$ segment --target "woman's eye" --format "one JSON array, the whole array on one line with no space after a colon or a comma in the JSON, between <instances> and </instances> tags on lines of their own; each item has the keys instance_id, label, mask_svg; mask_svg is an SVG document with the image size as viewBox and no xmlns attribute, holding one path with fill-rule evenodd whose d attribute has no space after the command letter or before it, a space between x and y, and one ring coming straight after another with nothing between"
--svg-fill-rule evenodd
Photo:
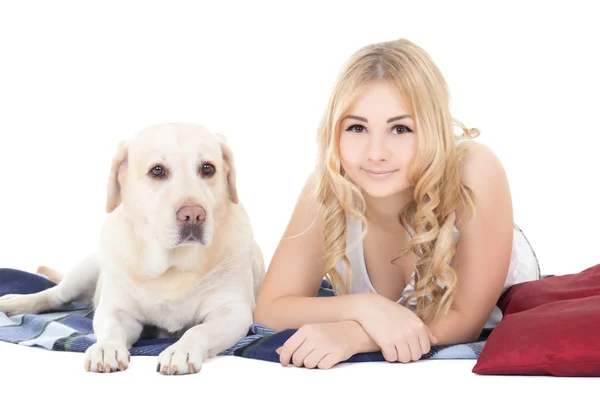
<instances>
[{"instance_id":1,"label":"woman's eye","mask_svg":"<svg viewBox=\"0 0 600 400\"><path fill-rule=\"evenodd\" d=\"M398 125L393 128L393 132L399 134L412 132L412 130L406 126L404 125Z\"/></svg>"},{"instance_id":2,"label":"woman's eye","mask_svg":"<svg viewBox=\"0 0 600 400\"><path fill-rule=\"evenodd\" d=\"M362 133L365 132L365 128L361 125L352 125L345 130L347 131L358 133Z\"/></svg>"}]
</instances>

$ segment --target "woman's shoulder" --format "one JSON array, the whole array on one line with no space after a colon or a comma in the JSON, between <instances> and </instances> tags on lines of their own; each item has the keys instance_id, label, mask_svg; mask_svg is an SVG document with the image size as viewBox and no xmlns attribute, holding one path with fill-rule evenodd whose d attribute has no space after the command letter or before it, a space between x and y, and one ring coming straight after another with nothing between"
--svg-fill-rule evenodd
<instances>
[{"instance_id":1,"label":"woman's shoulder","mask_svg":"<svg viewBox=\"0 0 600 400\"><path fill-rule=\"evenodd\" d=\"M478 203L493 203L495 199L499 200L504 199L510 201L510 191L506 172L500 159L491 148L479 142L470 140L463 144L466 148L466 152L460 164L460 175L461 183L470 189L473 195L476 209ZM460 215L464 212L466 204L462 204L457 211Z\"/></svg>"},{"instance_id":2,"label":"woman's shoulder","mask_svg":"<svg viewBox=\"0 0 600 400\"><path fill-rule=\"evenodd\" d=\"M465 140L460 144L465 147L466 152L461 164L461 172L471 175L479 168L487 166L494 168L502 168L501 162L499 158L491 148L484 144L473 139Z\"/></svg>"},{"instance_id":3,"label":"woman's shoulder","mask_svg":"<svg viewBox=\"0 0 600 400\"><path fill-rule=\"evenodd\" d=\"M479 142L469 140L463 144L466 148L466 152L460 164L460 170L461 182L467 186L488 186L496 182L506 180L506 173L499 157L495 154L491 148Z\"/></svg>"},{"instance_id":4,"label":"woman's shoulder","mask_svg":"<svg viewBox=\"0 0 600 400\"><path fill-rule=\"evenodd\" d=\"M323 230L324 222L323 210L318 200L318 187L319 183L318 178L314 172L311 172L302 184L286 228L284 232L284 238L288 239L293 238L320 236L320 234Z\"/></svg>"}]
</instances>

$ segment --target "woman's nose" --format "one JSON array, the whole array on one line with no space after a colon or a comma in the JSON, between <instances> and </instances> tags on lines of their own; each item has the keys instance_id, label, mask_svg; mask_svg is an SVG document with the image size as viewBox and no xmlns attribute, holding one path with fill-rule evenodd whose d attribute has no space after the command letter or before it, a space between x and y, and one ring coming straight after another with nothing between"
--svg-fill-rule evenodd
<instances>
[{"instance_id":1,"label":"woman's nose","mask_svg":"<svg viewBox=\"0 0 600 400\"><path fill-rule=\"evenodd\" d=\"M371 161L376 162L387 161L390 157L390 150L389 150L386 138L384 136L376 135L371 135L369 141L367 152L368 158Z\"/></svg>"}]
</instances>

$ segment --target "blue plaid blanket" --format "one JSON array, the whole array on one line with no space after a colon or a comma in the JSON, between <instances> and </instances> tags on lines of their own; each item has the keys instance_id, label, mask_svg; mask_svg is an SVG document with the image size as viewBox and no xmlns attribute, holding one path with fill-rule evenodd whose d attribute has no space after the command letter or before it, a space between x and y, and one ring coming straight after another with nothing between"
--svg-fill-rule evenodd
<instances>
[{"instance_id":1,"label":"blue plaid blanket","mask_svg":"<svg viewBox=\"0 0 600 400\"><path fill-rule=\"evenodd\" d=\"M29 314L8 316L0 311L0 341L55 351L83 352L95 342L92 325L93 311L73 302L67 310L46 312L34 315ZM292 329L277 332L259 324L253 324L244 338L218 355L228 355L279 363L279 357L275 350L282 345L296 331ZM25 294L38 292L56 285L44 276L19 270L6 268L0 270L0 296L7 294ZM433 346L428 354L424 355L421 359L477 359L482 351L487 336L483 334L476 342L455 345ZM175 342L178 338L153 338L137 340L130 351L131 355L155 356ZM362 362L385 361L381 352L356 354L344 362ZM330 296L334 295L328 282L324 280L317 296Z\"/></svg>"}]
</instances>

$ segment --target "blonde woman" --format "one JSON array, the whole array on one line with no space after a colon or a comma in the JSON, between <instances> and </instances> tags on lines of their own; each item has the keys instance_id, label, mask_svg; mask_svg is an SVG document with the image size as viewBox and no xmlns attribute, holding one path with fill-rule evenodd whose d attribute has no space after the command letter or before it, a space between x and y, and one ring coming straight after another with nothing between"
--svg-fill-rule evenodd
<instances>
[{"instance_id":1,"label":"blonde woman","mask_svg":"<svg viewBox=\"0 0 600 400\"><path fill-rule=\"evenodd\" d=\"M540 278L536 257L523 233L514 223L509 185L501 163L491 150L473 140L480 132L465 127L453 118L449 109L449 94L445 80L430 56L421 48L407 40L396 40L364 46L344 64L321 122L318 133L318 158L315 170L305 185L268 269L255 309L255 321L276 330L298 329L279 351L281 364L312 368L329 368L357 353L380 351L388 362L407 362L418 360L434 345L462 343L476 340L484 328L493 328L503 316L495 304L502 292L512 284ZM328 297L315 296L324 277L332 284L336 295Z\"/></svg>"}]
</instances>

